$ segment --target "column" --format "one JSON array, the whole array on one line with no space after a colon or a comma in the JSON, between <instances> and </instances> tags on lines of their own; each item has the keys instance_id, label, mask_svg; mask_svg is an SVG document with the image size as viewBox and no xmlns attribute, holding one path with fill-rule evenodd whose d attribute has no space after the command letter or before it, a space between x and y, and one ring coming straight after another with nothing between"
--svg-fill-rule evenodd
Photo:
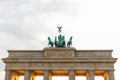
<instances>
[{"instance_id":1,"label":"column","mask_svg":"<svg viewBox=\"0 0 120 80\"><path fill-rule=\"evenodd\" d=\"M30 77L30 71L28 70L25 71L24 80L30 80L31 75Z\"/></svg>"},{"instance_id":2,"label":"column","mask_svg":"<svg viewBox=\"0 0 120 80\"><path fill-rule=\"evenodd\" d=\"M114 70L108 70L108 74L109 80L115 80L114 75Z\"/></svg>"},{"instance_id":3,"label":"column","mask_svg":"<svg viewBox=\"0 0 120 80\"><path fill-rule=\"evenodd\" d=\"M104 75L104 80L115 80L114 75L114 70L109 70L105 72Z\"/></svg>"},{"instance_id":4,"label":"column","mask_svg":"<svg viewBox=\"0 0 120 80\"><path fill-rule=\"evenodd\" d=\"M94 80L94 70L88 70L87 76L87 80Z\"/></svg>"},{"instance_id":5,"label":"column","mask_svg":"<svg viewBox=\"0 0 120 80\"><path fill-rule=\"evenodd\" d=\"M75 71L74 70L70 70L69 75L69 80L75 80Z\"/></svg>"},{"instance_id":6,"label":"column","mask_svg":"<svg viewBox=\"0 0 120 80\"><path fill-rule=\"evenodd\" d=\"M49 70L45 70L44 73L44 80L50 80L50 71Z\"/></svg>"},{"instance_id":7,"label":"column","mask_svg":"<svg viewBox=\"0 0 120 80\"><path fill-rule=\"evenodd\" d=\"M11 74L11 70L5 70L5 80L11 80L12 75Z\"/></svg>"}]
</instances>

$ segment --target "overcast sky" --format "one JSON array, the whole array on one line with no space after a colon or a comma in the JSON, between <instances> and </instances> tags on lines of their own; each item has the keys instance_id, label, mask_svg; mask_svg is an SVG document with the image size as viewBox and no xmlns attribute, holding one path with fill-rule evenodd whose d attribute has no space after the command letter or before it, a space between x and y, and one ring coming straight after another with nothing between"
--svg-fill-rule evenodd
<instances>
[{"instance_id":1,"label":"overcast sky","mask_svg":"<svg viewBox=\"0 0 120 80\"><path fill-rule=\"evenodd\" d=\"M119 80L120 64L120 59L119 61L120 55L120 0L0 0L0 58L4 58L8 56L7 50L32 50L41 50L45 47L47 47L47 37L49 36L53 39L55 38L54 37L58 35L57 25L58 26L63 26L62 30L62 34L65 35L66 42L68 40L70 36L73 36L73 48L74 46L77 50L80 49L113 49L113 57L119 58L116 64L115 65L115 76L116 80ZM0 62L0 80L4 80L4 68L5 68L4 64L1 59Z\"/></svg>"}]
</instances>

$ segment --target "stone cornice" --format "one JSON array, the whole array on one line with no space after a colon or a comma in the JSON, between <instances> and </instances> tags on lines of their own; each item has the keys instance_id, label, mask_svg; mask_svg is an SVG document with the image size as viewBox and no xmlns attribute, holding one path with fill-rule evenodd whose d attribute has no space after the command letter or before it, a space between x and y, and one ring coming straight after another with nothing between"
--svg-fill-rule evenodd
<instances>
[{"instance_id":1,"label":"stone cornice","mask_svg":"<svg viewBox=\"0 0 120 80\"><path fill-rule=\"evenodd\" d=\"M35 62L39 63L40 61L40 63L44 62L42 63L47 62L68 62L69 63L74 62L87 63L99 63L97 62L101 63L105 63L107 62L111 63L115 63L117 60L117 58L107 59L84 59L86 58L82 59L78 58L79 59L38 59L40 60L34 59L35 60L31 59L21 59L17 60L19 59L9 58L3 58L3 61L6 63L18 62L22 62L25 63L23 62L27 63L25 62L31 63Z\"/></svg>"},{"instance_id":2,"label":"stone cornice","mask_svg":"<svg viewBox=\"0 0 120 80\"><path fill-rule=\"evenodd\" d=\"M105 49L101 50L103 49L99 50L95 49L97 50L75 50L78 52L113 52L113 50L111 49Z\"/></svg>"},{"instance_id":3,"label":"stone cornice","mask_svg":"<svg viewBox=\"0 0 120 80\"><path fill-rule=\"evenodd\" d=\"M43 50L7 50L8 53L18 52L22 52L20 53L25 52L43 52Z\"/></svg>"},{"instance_id":4,"label":"stone cornice","mask_svg":"<svg viewBox=\"0 0 120 80\"><path fill-rule=\"evenodd\" d=\"M103 50L77 50L74 48L45 48L42 50L7 50L8 54L10 52L43 52L45 50L52 50L50 49L55 50L62 50L60 49L65 50L70 50L71 49L76 51L77 52L112 52L114 51L110 49L108 50L109 49Z\"/></svg>"}]
</instances>

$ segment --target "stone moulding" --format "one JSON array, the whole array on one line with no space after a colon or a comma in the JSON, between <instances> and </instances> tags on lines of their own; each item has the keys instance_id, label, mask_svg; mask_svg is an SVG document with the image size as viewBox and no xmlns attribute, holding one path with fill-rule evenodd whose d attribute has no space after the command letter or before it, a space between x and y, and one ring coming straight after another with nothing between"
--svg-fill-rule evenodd
<instances>
[{"instance_id":1,"label":"stone moulding","mask_svg":"<svg viewBox=\"0 0 120 80\"><path fill-rule=\"evenodd\" d=\"M114 50L77 50L74 48L45 48L42 50L8 50L9 55L8 58L16 58L21 60L22 59L31 59L35 60L38 59L36 60L43 59L47 59L45 58L49 59L47 58L56 59L54 58L61 59L59 58L68 59L70 58L83 59L81 58L86 59L110 59L114 58L112 56L112 51Z\"/></svg>"}]
</instances>

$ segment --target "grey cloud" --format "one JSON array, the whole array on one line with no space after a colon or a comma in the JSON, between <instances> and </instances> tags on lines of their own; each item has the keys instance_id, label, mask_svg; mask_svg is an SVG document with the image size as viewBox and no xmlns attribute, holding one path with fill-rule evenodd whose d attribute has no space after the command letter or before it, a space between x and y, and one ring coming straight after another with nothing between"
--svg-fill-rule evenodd
<instances>
[{"instance_id":1,"label":"grey cloud","mask_svg":"<svg viewBox=\"0 0 120 80\"><path fill-rule=\"evenodd\" d=\"M68 1L64 0L52 0L43 4L45 4L46 5L39 6L40 11L47 14L48 13L52 13L61 14L61 13L65 15L70 15L71 17L71 14L76 14L77 13L78 5L76 2L71 2L71 0Z\"/></svg>"},{"instance_id":2,"label":"grey cloud","mask_svg":"<svg viewBox=\"0 0 120 80\"><path fill-rule=\"evenodd\" d=\"M23 27L19 27L18 25L18 27L12 24L0 24L0 32L2 32L14 35L16 38L20 38L27 39L31 37L27 34L29 33L25 33L27 32L23 29L21 28Z\"/></svg>"},{"instance_id":3,"label":"grey cloud","mask_svg":"<svg viewBox=\"0 0 120 80\"><path fill-rule=\"evenodd\" d=\"M38 15L35 13L42 14L52 14L52 13L56 14L61 13L59 14L63 13L65 15L70 15L71 17L71 14L76 14L78 9L79 4L75 1L69 0L70 1L64 0L7 0L3 1L0 1L0 13L1 11L0 15L1 13L0 17L2 17L2 15L7 16L5 17L11 16L13 16L11 15L18 17L16 16L20 16L21 18L25 16L26 15L32 14L33 15Z\"/></svg>"},{"instance_id":4,"label":"grey cloud","mask_svg":"<svg viewBox=\"0 0 120 80\"><path fill-rule=\"evenodd\" d=\"M75 5L79 5L75 2L70 1L72 0L67 1L65 0L3 0L5 1L0 1L0 18L1 18L7 21L9 25L9 23L12 24L10 23L14 24L19 25L23 24L23 21L26 16L42 16L44 14L48 16L45 18L50 18L54 17L54 14L58 16L60 15L67 16L73 16L73 14L76 15L77 13L78 6ZM39 18L40 22L47 23L41 19L40 20ZM53 14L52 17L48 14Z\"/></svg>"},{"instance_id":5,"label":"grey cloud","mask_svg":"<svg viewBox=\"0 0 120 80\"><path fill-rule=\"evenodd\" d=\"M64 12L65 12L66 9L68 5L69 4L62 0L57 1L59 0L52 0L52 1L46 4L42 9L43 12L57 12L55 13L61 12L59 13Z\"/></svg>"},{"instance_id":6,"label":"grey cloud","mask_svg":"<svg viewBox=\"0 0 120 80\"><path fill-rule=\"evenodd\" d=\"M5 19L5 23L0 23L0 32L8 33L13 35L15 37L19 39L31 39L31 40L33 39L35 34L44 32L46 29L46 24L50 21L52 21L52 17L54 17L54 15L50 16L47 14L56 14L57 16L61 15L62 12L62 15L67 15L68 17L68 14L76 12L74 10L77 8L76 5L74 5L71 1L71 0L68 1L64 0L3 0L1 1L0 2L0 19L1 17L4 21ZM27 17L28 23L24 23L26 22L24 21L27 16L28 16L32 17L30 19L35 21L33 22L31 22ZM47 16L45 17L42 15L46 14ZM46 33L49 33L50 30L46 30L49 31ZM48 24L47 26L49 27ZM54 24L56 24L55 22ZM41 17L42 16L44 17ZM27 24L29 25L26 25Z\"/></svg>"},{"instance_id":7,"label":"grey cloud","mask_svg":"<svg viewBox=\"0 0 120 80\"><path fill-rule=\"evenodd\" d=\"M13 1L14 2L12 3L12 1L9 1L7 2L11 2L11 4L13 4L13 5L15 7L11 7L12 6L12 5L9 4L7 5L10 6L11 8L9 9L13 9L17 11L17 14L31 14L32 12L32 14L37 12L40 13L48 14L51 13L63 13L69 15L69 12L71 15L71 13L75 14L77 12L78 6L79 6L77 2L69 0L70 1L64 0L44 0L46 1L42 0L15 0L17 1Z\"/></svg>"}]
</instances>

